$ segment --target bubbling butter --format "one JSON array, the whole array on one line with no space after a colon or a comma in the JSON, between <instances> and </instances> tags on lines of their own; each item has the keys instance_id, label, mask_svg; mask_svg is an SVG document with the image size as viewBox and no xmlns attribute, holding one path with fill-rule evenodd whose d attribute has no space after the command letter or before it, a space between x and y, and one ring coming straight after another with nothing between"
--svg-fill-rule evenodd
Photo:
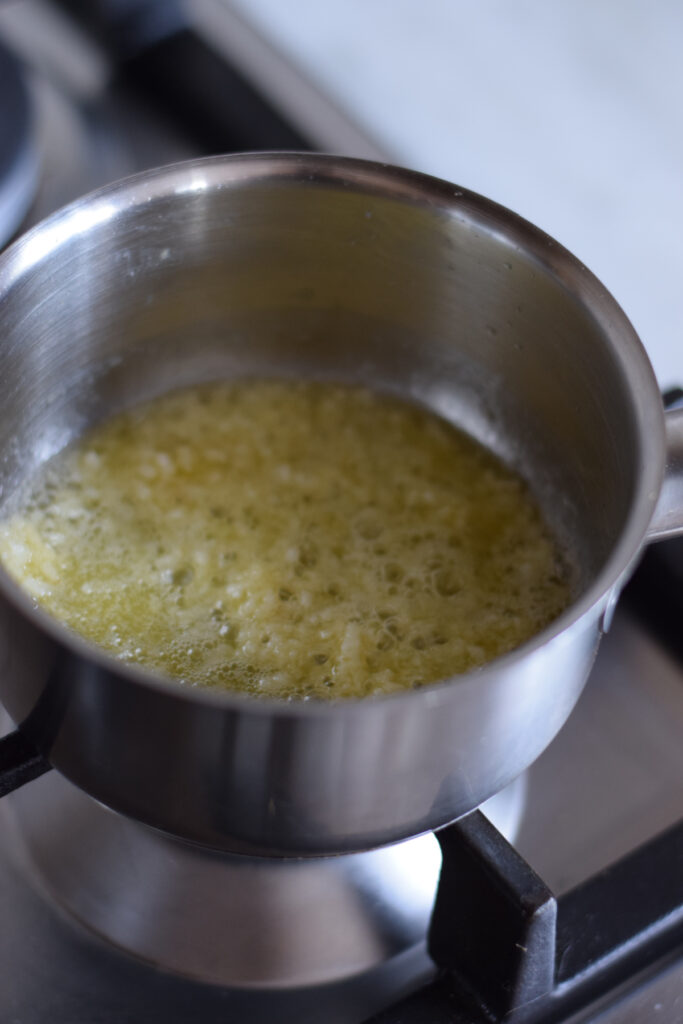
<instances>
[{"instance_id":1,"label":"bubbling butter","mask_svg":"<svg viewBox=\"0 0 683 1024\"><path fill-rule=\"evenodd\" d=\"M526 641L559 614L571 597L566 563L524 482L472 439L422 408L360 388L321 383L260 380L178 391L106 422L49 462L19 510L0 525L0 555L9 571L54 616L121 659L140 664L186 683L283 698L363 697L422 686L479 666Z\"/></svg>"}]
</instances>

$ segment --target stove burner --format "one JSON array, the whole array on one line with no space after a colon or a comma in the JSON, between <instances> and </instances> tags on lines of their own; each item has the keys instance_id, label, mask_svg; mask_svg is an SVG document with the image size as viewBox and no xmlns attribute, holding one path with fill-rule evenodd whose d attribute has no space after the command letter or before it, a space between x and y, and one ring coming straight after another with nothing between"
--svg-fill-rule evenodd
<instances>
[{"instance_id":1,"label":"stove burner","mask_svg":"<svg viewBox=\"0 0 683 1024\"><path fill-rule=\"evenodd\" d=\"M0 245L8 241L20 225L36 193L38 182L39 162L38 153L33 141L32 125L33 117L29 92L24 79L20 63L12 53L0 44Z\"/></svg>"},{"instance_id":2,"label":"stove burner","mask_svg":"<svg viewBox=\"0 0 683 1024\"><path fill-rule=\"evenodd\" d=\"M258 1003L268 991L293 1004L314 991L336 1011L341 993L359 1009L350 1019L360 1019L430 980L435 966L427 953L426 938L442 860L436 836L429 834L365 853L310 859L270 859L229 855L189 844L114 813L82 792L54 771L2 801L0 812L10 828L4 830L26 875L63 910L112 945L177 977L215 987L216 991ZM516 833L523 809L525 784L523 778L488 802L486 812L510 837Z\"/></svg>"}]
</instances>

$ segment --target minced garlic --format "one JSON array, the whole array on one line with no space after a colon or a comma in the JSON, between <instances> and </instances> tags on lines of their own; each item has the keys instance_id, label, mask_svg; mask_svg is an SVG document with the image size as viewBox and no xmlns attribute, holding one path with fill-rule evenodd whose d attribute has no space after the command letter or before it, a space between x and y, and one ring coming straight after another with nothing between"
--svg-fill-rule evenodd
<instances>
[{"instance_id":1,"label":"minced garlic","mask_svg":"<svg viewBox=\"0 0 683 1024\"><path fill-rule=\"evenodd\" d=\"M10 572L57 618L122 659L136 662L187 683L279 697L359 697L425 685L479 665L519 645L557 616L570 599L565 563L523 481L473 440L422 408L360 388L310 382L248 381L179 391L104 423L50 462L20 510L0 525L0 554Z\"/></svg>"}]
</instances>

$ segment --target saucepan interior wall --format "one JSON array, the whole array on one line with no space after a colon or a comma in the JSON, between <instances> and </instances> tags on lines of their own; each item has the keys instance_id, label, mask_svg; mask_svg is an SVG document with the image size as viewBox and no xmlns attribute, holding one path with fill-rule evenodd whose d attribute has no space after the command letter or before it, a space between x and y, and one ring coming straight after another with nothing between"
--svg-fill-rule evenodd
<instances>
[{"instance_id":1,"label":"saucepan interior wall","mask_svg":"<svg viewBox=\"0 0 683 1024\"><path fill-rule=\"evenodd\" d=\"M353 381L410 396L460 424L525 472L572 555L583 584L588 583L604 562L620 532L635 486L639 451L636 430L618 360L599 323L577 299L577 285L544 265L538 242L525 248L524 225L502 225L474 198L464 197L458 211L343 186L337 181L302 182L285 178L157 197L116 207L100 199L100 221L91 213L87 231L77 231L77 210L63 215L61 230L30 235L25 272L14 281L0 308L3 338L0 347L0 376L8 384L0 417L1 480L5 502L35 467L94 422L119 409L175 387L226 376L263 375L315 376Z\"/></svg>"}]
</instances>

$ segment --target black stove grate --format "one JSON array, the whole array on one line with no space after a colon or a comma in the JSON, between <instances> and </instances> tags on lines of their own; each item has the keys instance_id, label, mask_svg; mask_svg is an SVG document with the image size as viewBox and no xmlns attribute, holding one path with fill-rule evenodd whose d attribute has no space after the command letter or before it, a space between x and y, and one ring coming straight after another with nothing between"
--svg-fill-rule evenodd
<instances>
[{"instance_id":1,"label":"black stove grate","mask_svg":"<svg viewBox=\"0 0 683 1024\"><path fill-rule=\"evenodd\" d=\"M37 778L51 768L50 764L21 732L15 731L0 739L0 797L4 796L23 785Z\"/></svg>"},{"instance_id":2,"label":"black stove grate","mask_svg":"<svg viewBox=\"0 0 683 1024\"><path fill-rule=\"evenodd\" d=\"M652 966L683 945L683 821L558 899L479 810L439 834L444 860L429 939L430 952L440 969L434 982L399 1005L373 1018L373 1024L481 1024L505 1020L509 1024L557 1023Z\"/></svg>"}]
</instances>

